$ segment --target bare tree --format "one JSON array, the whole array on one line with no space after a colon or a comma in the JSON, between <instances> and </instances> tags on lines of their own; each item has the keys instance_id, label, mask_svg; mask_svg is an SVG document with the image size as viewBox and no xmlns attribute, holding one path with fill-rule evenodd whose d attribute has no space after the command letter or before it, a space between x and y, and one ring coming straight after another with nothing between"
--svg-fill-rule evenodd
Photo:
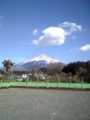
<instances>
[{"instance_id":1,"label":"bare tree","mask_svg":"<svg viewBox=\"0 0 90 120\"><path fill-rule=\"evenodd\" d=\"M47 65L47 74L51 75L49 74L53 75L60 74L63 67L63 64L59 63L54 63L56 64L50 63L52 64Z\"/></svg>"}]
</instances>

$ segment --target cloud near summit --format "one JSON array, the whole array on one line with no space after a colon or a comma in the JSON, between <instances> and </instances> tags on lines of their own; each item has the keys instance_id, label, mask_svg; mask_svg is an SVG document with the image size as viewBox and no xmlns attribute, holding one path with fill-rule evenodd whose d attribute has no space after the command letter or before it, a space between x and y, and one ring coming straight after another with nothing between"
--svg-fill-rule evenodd
<instances>
[{"instance_id":1,"label":"cloud near summit","mask_svg":"<svg viewBox=\"0 0 90 120\"><path fill-rule=\"evenodd\" d=\"M57 27L52 26L47 28L42 31L43 35L41 35L38 39L34 39L32 42L32 44L40 46L48 46L61 45L65 42L66 38L67 35L71 35L73 32L77 32L82 30L82 26L81 25L77 25L76 23L65 22L61 24Z\"/></svg>"}]
</instances>

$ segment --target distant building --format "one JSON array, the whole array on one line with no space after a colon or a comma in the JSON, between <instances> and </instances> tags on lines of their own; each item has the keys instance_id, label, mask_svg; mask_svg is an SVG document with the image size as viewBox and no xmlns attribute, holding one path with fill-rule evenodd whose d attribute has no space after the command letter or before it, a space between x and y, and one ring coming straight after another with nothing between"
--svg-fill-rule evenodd
<instances>
[{"instance_id":1,"label":"distant building","mask_svg":"<svg viewBox=\"0 0 90 120\"><path fill-rule=\"evenodd\" d=\"M22 78L26 78L25 79L29 76L26 74L22 74Z\"/></svg>"}]
</instances>

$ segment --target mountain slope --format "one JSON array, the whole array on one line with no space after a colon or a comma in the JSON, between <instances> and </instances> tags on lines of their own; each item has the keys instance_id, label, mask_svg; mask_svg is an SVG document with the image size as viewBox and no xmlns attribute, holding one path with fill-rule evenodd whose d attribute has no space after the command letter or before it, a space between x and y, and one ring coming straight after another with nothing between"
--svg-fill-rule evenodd
<instances>
[{"instance_id":1,"label":"mountain slope","mask_svg":"<svg viewBox=\"0 0 90 120\"><path fill-rule=\"evenodd\" d=\"M60 63L64 63L60 61L53 58L48 55L44 54L42 54L30 60L27 60L24 62L14 66L15 67L18 69L21 69L19 68L26 70L32 66L36 66L41 67L39 68L45 67L50 64Z\"/></svg>"}]
</instances>

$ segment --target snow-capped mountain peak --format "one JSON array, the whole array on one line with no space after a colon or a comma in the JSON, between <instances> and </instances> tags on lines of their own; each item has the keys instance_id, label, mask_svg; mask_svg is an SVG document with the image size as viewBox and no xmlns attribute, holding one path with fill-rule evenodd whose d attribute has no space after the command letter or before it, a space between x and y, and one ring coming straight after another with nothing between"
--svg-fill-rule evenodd
<instances>
[{"instance_id":1,"label":"snow-capped mountain peak","mask_svg":"<svg viewBox=\"0 0 90 120\"><path fill-rule=\"evenodd\" d=\"M41 68L45 67L50 64L57 64L57 63L61 64L64 63L58 60L53 58L46 54L42 54L32 59L28 60L27 60L24 62L17 65L15 66L18 68L22 68L27 69L33 66L35 66L33 67L37 66Z\"/></svg>"},{"instance_id":2,"label":"snow-capped mountain peak","mask_svg":"<svg viewBox=\"0 0 90 120\"><path fill-rule=\"evenodd\" d=\"M30 60L29 62L34 61L47 61L47 63L49 63L60 62L60 61L53 58L46 54L42 54Z\"/></svg>"}]
</instances>

